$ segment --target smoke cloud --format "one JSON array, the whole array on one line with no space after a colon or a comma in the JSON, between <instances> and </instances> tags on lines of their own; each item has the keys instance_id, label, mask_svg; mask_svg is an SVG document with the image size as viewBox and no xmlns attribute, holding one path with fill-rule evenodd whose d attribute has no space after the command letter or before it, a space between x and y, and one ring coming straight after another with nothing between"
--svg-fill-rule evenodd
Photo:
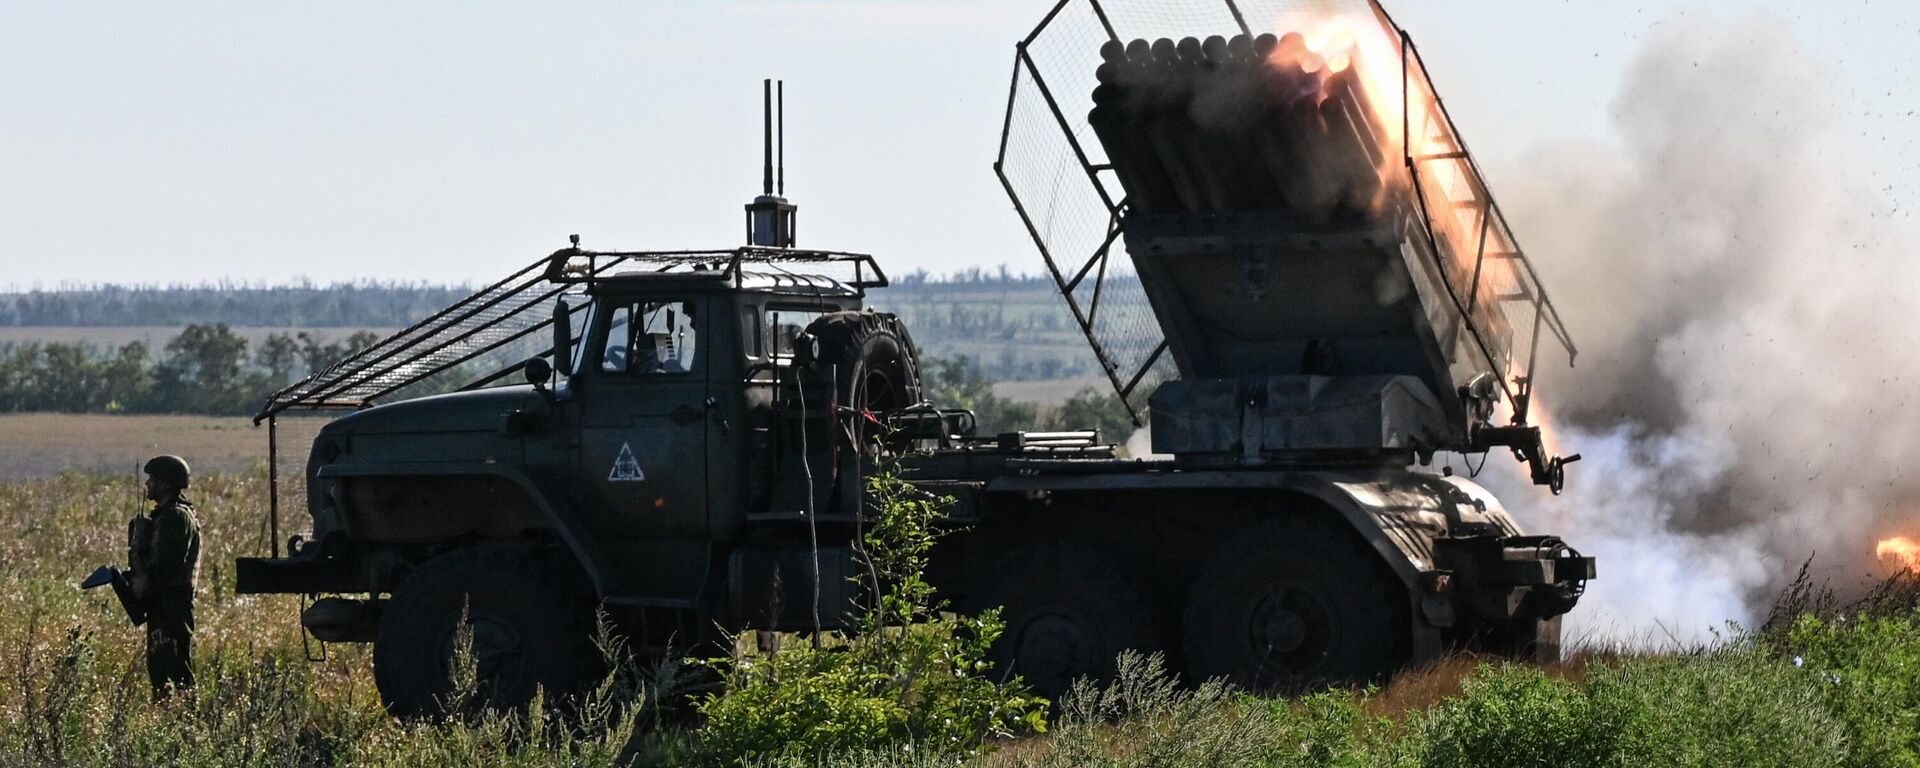
<instances>
[{"instance_id":1,"label":"smoke cloud","mask_svg":"<svg viewBox=\"0 0 1920 768\"><path fill-rule=\"evenodd\" d=\"M1920 269L1914 233L1883 198L1849 181L1848 140L1837 120L1847 88L1796 43L1785 23L1762 18L1706 19L1696 14L1668 20L1631 64L1612 106L1619 144L1567 144L1543 148L1491 179L1580 349L1577 369L1541 367L1540 400L1551 412L1563 449L1586 457L1571 467L1568 494L1552 498L1504 467L1482 474L1530 529L1558 533L1600 560L1600 576L1569 620L1569 639L1622 639L1647 645L1696 640L1731 619L1751 626L1801 563L1813 555L1816 574L1844 585L1875 575L1874 541L1896 533L1920 534L1920 477L1908 472L1920 457L1913 391L1920 379Z\"/></svg>"}]
</instances>

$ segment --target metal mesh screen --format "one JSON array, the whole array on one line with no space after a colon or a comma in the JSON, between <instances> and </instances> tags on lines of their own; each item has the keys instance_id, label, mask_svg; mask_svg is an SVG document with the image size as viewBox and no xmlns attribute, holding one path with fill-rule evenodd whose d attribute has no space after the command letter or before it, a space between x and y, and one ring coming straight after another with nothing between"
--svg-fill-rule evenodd
<instances>
[{"instance_id":1,"label":"metal mesh screen","mask_svg":"<svg viewBox=\"0 0 1920 768\"><path fill-rule=\"evenodd\" d=\"M539 347L537 333L552 326L552 305L562 293L582 291L578 286L547 281L543 273L545 259L521 270L426 319L272 396L258 418L263 418L291 407L358 407L420 385L436 375L450 372L525 339Z\"/></svg>"},{"instance_id":2,"label":"metal mesh screen","mask_svg":"<svg viewBox=\"0 0 1920 768\"><path fill-rule=\"evenodd\" d=\"M1490 367L1506 383L1532 380L1541 336L1551 337L1572 359L1574 347L1515 237L1433 87L1416 49L1404 62L1408 69L1407 153L1414 188L1426 212L1429 227L1466 326Z\"/></svg>"}]
</instances>

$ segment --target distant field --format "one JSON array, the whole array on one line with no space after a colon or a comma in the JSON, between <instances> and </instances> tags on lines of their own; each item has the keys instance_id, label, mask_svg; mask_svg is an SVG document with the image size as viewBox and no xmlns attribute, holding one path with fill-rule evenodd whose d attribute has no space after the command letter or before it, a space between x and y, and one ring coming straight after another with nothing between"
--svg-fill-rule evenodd
<instances>
[{"instance_id":1,"label":"distant field","mask_svg":"<svg viewBox=\"0 0 1920 768\"><path fill-rule=\"evenodd\" d=\"M267 458L267 428L253 426L250 418L182 415L29 414L0 414L0 481L47 476L66 470L131 474L136 465L159 452L185 456L194 467L211 471L242 471ZM1052 406L1089 387L1103 393L1110 391L1105 378L1091 376L1068 379L1002 382L993 387L997 396L1016 401ZM326 418L289 417L279 421L282 472L299 472L313 437Z\"/></svg>"},{"instance_id":2,"label":"distant field","mask_svg":"<svg viewBox=\"0 0 1920 768\"><path fill-rule=\"evenodd\" d=\"M144 341L156 352L183 329L176 326L0 326L0 345L39 342L57 342L62 343L85 342L99 348L112 348L136 341ZM236 326L231 329L254 345L271 333L293 334L306 331L324 341L340 341L363 328L321 328L254 326ZM367 329L384 336L398 329L373 328Z\"/></svg>"},{"instance_id":3,"label":"distant field","mask_svg":"<svg viewBox=\"0 0 1920 768\"><path fill-rule=\"evenodd\" d=\"M992 387L996 396L1010 400L1045 405L1057 405L1086 389L1090 388L1103 395L1112 393L1112 384L1103 376L1092 375L1071 378L1038 380L996 382Z\"/></svg>"},{"instance_id":4,"label":"distant field","mask_svg":"<svg viewBox=\"0 0 1920 768\"><path fill-rule=\"evenodd\" d=\"M45 476L68 470L124 474L131 478L138 464L158 453L183 455L197 471L241 471L267 459L267 431L265 427L254 428L246 417L60 414L0 414L0 481ZM298 473L312 439L324 420L308 418L280 419L281 469Z\"/></svg>"}]
</instances>

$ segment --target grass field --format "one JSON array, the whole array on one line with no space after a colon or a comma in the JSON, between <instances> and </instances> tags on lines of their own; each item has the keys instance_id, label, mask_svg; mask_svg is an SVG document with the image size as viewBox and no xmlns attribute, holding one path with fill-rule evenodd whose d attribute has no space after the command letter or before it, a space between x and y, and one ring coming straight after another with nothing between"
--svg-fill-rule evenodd
<instances>
[{"instance_id":1,"label":"grass field","mask_svg":"<svg viewBox=\"0 0 1920 768\"><path fill-rule=\"evenodd\" d=\"M32 414L0 414L0 480L40 477L66 470L118 475L131 485L138 465L155 454L170 453L185 457L200 471L241 471L265 461L268 452L266 427L255 427L249 418L159 415ZM312 440L325 420L316 418L284 418L279 421L281 468L299 474Z\"/></svg>"},{"instance_id":2,"label":"grass field","mask_svg":"<svg viewBox=\"0 0 1920 768\"><path fill-rule=\"evenodd\" d=\"M997 396L1011 401L1056 406L1084 390L1092 389L1100 393L1110 393L1113 385L1103 376L1091 375L1071 378L1021 381L1003 381L993 383L993 392Z\"/></svg>"},{"instance_id":3,"label":"grass field","mask_svg":"<svg viewBox=\"0 0 1920 768\"><path fill-rule=\"evenodd\" d=\"M1785 604L1783 621L1763 632L1739 632L1717 645L1638 657L1591 651L1552 669L1458 657L1405 673L1380 690L1333 692L1296 700L1253 697L1213 687L1183 693L1146 661L1135 661L1120 685L1082 691L1062 702L1046 735L999 742L974 757L930 753L907 740L877 754L769 754L764 764L874 766L1428 766L1435 768L1541 765L1620 766L1920 766L1920 625L1911 584L1898 583L1857 610L1805 600ZM363 646L333 645L315 662L297 629L298 598L233 595L231 562L266 550L264 469L205 472L191 489L204 529L195 696L160 704L148 703L138 635L107 594L80 592L75 582L96 565L124 560L124 521L138 510L127 475L72 471L70 462L52 472L0 482L0 635L0 766L234 766L337 765L398 766L692 764L704 734L686 723L639 732L547 719L537 728L513 718L403 724L383 715L373 686L370 653ZM235 458L264 439L258 432L184 418L72 422L17 416L0 435L9 456L64 444L78 463L117 463L130 454L80 455L89 435L172 447L200 438L209 452L230 439ZM299 499L298 472L281 491ZM300 532L295 509L283 534Z\"/></svg>"}]
</instances>

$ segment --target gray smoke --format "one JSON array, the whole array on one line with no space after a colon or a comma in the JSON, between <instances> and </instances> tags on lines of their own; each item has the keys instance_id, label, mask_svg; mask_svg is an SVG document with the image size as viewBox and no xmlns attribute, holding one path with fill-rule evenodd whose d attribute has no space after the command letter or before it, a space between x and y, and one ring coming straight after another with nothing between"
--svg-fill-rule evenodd
<instances>
[{"instance_id":1,"label":"gray smoke","mask_svg":"<svg viewBox=\"0 0 1920 768\"><path fill-rule=\"evenodd\" d=\"M1797 44L1785 23L1766 19L1705 19L1693 14L1668 20L1632 63L1612 106L1619 143L1545 147L1491 179L1581 350L1577 369L1542 369L1540 396L1560 426L1563 449L1584 454L1561 498L1525 485L1506 467L1483 474L1531 529L1560 533L1601 561L1601 575L1571 619L1573 638L1622 638L1644 644L1694 640L1731 619L1751 625L1802 561L1816 554L1816 573L1842 583L1862 581L1875 567L1873 541L1893 533L1920 534L1920 479L1906 470L1920 460L1920 424L1912 392L1920 383L1920 265L1911 246L1920 241L1884 199L1850 181L1849 140L1838 120L1848 88Z\"/></svg>"}]
</instances>

